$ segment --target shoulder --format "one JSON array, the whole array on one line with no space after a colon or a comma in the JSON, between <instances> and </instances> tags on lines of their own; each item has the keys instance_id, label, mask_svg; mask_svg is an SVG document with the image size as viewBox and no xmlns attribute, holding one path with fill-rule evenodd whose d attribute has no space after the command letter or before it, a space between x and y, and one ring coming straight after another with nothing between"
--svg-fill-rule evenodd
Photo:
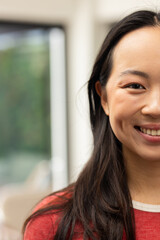
<instances>
[{"instance_id":1,"label":"shoulder","mask_svg":"<svg viewBox=\"0 0 160 240\"><path fill-rule=\"evenodd\" d=\"M63 201L60 201L64 198L62 197L67 193L63 192L57 192L59 193L54 193L46 197L38 203L34 209L33 213L34 212L35 212L41 209L48 207L48 206L57 204Z\"/></svg>"},{"instance_id":2,"label":"shoulder","mask_svg":"<svg viewBox=\"0 0 160 240\"><path fill-rule=\"evenodd\" d=\"M60 213L55 213L51 210L50 210L34 217L29 221L25 230L24 236L24 240L46 240L44 239L50 240L52 239L53 240L53 238L57 230L59 221L60 221ZM64 193L59 193L47 197L44 199L35 207L33 215L35 212L40 211L43 209L48 207L53 206L58 203L60 203L63 198Z\"/></svg>"},{"instance_id":3,"label":"shoulder","mask_svg":"<svg viewBox=\"0 0 160 240\"><path fill-rule=\"evenodd\" d=\"M30 221L27 225L24 235L24 240L43 240L47 239L49 240L53 239L54 233L55 235L54 217L49 214L46 214L38 216L31 220Z\"/></svg>"}]
</instances>

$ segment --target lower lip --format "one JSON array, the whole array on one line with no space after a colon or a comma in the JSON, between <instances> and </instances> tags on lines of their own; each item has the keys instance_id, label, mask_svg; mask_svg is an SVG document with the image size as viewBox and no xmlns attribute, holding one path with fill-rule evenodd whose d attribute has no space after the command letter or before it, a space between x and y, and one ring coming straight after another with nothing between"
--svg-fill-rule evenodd
<instances>
[{"instance_id":1,"label":"lower lip","mask_svg":"<svg viewBox=\"0 0 160 240\"><path fill-rule=\"evenodd\" d=\"M155 143L157 143L155 142L160 143L160 136L155 136L149 135L144 133L139 130L136 131L143 137L143 138L149 142Z\"/></svg>"}]
</instances>

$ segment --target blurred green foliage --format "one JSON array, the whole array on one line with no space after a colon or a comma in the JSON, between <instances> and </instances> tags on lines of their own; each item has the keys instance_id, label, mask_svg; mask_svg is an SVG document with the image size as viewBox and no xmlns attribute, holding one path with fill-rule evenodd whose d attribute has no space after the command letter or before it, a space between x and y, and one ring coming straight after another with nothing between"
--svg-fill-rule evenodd
<instances>
[{"instance_id":1,"label":"blurred green foliage","mask_svg":"<svg viewBox=\"0 0 160 240\"><path fill-rule=\"evenodd\" d=\"M45 155L49 160L50 156L50 101L49 66L49 44L46 37L37 43L35 43L33 34L33 42L32 39L32 35L31 33L29 39L25 38L24 34L18 38L15 45L5 49L0 50L0 159L12 152L31 152Z\"/></svg>"}]
</instances>

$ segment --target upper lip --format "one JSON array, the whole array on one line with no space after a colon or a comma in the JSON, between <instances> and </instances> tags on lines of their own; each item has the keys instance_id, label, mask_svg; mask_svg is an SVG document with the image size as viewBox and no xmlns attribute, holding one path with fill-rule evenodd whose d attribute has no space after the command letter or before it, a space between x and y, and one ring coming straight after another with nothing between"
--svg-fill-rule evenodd
<instances>
[{"instance_id":1,"label":"upper lip","mask_svg":"<svg viewBox=\"0 0 160 240\"><path fill-rule=\"evenodd\" d=\"M157 130L159 130L160 128L160 122L159 124L155 124L151 123L152 124L148 123L150 124L143 124L138 126L138 127L146 129Z\"/></svg>"}]
</instances>

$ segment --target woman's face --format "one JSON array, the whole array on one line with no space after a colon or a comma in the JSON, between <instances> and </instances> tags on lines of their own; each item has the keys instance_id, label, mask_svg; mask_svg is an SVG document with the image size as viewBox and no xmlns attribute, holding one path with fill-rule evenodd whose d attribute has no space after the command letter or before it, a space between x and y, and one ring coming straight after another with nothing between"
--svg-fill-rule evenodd
<instances>
[{"instance_id":1,"label":"woman's face","mask_svg":"<svg viewBox=\"0 0 160 240\"><path fill-rule=\"evenodd\" d=\"M113 55L113 68L105 88L101 94L101 99L104 110L109 117L111 126L116 136L122 144L123 148L124 158L142 159L145 160L160 161L160 27L145 27L131 32L124 36L115 47Z\"/></svg>"}]
</instances>

